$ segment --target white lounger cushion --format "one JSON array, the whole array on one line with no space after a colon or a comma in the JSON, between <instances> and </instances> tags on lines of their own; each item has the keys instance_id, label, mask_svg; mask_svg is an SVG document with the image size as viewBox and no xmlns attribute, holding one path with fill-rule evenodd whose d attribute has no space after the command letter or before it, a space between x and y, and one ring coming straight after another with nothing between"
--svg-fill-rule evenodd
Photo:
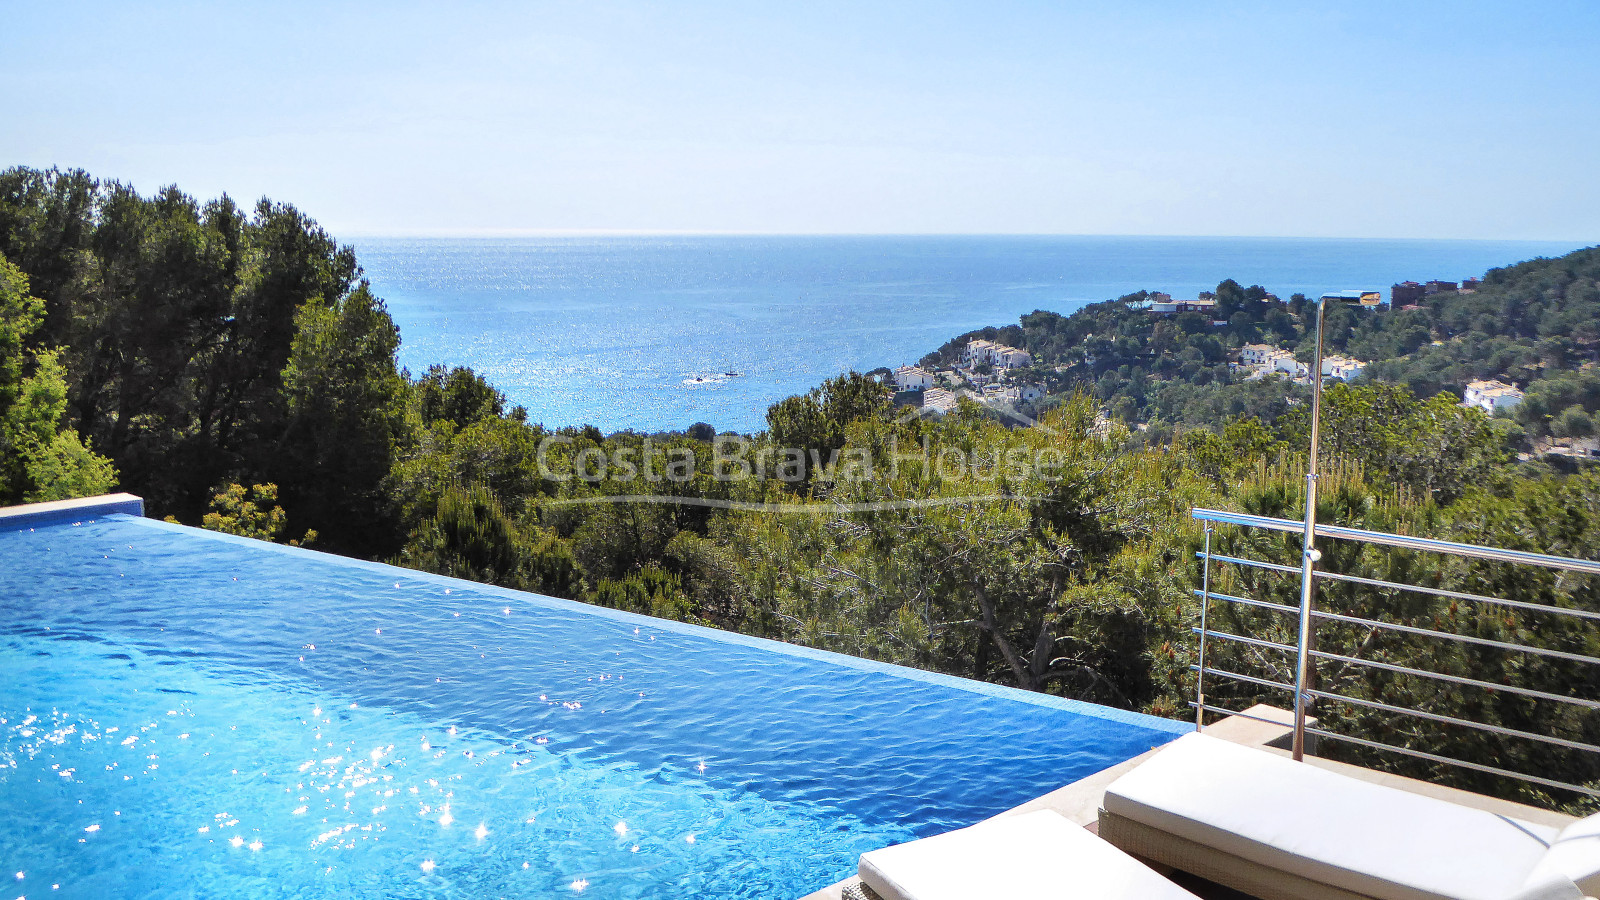
<instances>
[{"instance_id":1,"label":"white lounger cushion","mask_svg":"<svg viewBox=\"0 0 1600 900\"><path fill-rule=\"evenodd\" d=\"M1382 900L1506 900L1516 895L1557 834L1557 830L1344 776L1328 770L1200 734L1189 733L1110 785L1103 804L1107 812L1274 869Z\"/></svg>"},{"instance_id":2,"label":"white lounger cushion","mask_svg":"<svg viewBox=\"0 0 1600 900\"><path fill-rule=\"evenodd\" d=\"M986 898L1025 898L1029 900L1193 900L1197 899L1121 851L1049 809L988 821L971 827L862 854L857 871L862 881L886 900L982 900Z\"/></svg>"},{"instance_id":3,"label":"white lounger cushion","mask_svg":"<svg viewBox=\"0 0 1600 900\"><path fill-rule=\"evenodd\" d=\"M1531 886L1540 880L1555 875L1563 875L1570 879L1588 895L1600 895L1600 813L1573 823L1564 828L1527 878L1526 885Z\"/></svg>"},{"instance_id":4,"label":"white lounger cushion","mask_svg":"<svg viewBox=\"0 0 1600 900\"><path fill-rule=\"evenodd\" d=\"M1584 894L1571 879L1561 875L1551 875L1532 882L1511 900L1587 900Z\"/></svg>"}]
</instances>

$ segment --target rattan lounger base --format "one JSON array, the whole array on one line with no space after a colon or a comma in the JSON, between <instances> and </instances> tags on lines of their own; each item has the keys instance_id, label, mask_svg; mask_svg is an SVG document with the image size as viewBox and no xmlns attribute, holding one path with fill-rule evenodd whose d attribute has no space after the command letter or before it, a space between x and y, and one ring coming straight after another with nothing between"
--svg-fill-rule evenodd
<instances>
[{"instance_id":1,"label":"rattan lounger base","mask_svg":"<svg viewBox=\"0 0 1600 900\"><path fill-rule=\"evenodd\" d=\"M857 882L844 887L841 892L842 900L883 900L880 896L864 883Z\"/></svg>"}]
</instances>

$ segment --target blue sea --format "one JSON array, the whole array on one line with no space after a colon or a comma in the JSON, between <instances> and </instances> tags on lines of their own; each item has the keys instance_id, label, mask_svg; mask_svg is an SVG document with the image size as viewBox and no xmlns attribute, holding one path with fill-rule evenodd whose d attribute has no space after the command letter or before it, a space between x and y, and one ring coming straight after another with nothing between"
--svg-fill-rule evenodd
<instances>
[{"instance_id":1,"label":"blue sea","mask_svg":"<svg viewBox=\"0 0 1600 900\"><path fill-rule=\"evenodd\" d=\"M367 238L355 242L361 264L402 330L401 362L415 374L436 363L471 366L549 427L592 423L605 431L681 429L703 420L722 430L759 431L768 405L845 371L909 364L961 333L984 326L1012 324L1023 314L1040 309L1068 314L1088 304L1148 288L1187 298L1228 278L1287 296L1356 288L1387 288L1398 280L1457 280L1521 260L1570 252L1572 244L1526 242L1066 236L629 236L465 239Z\"/></svg>"}]
</instances>

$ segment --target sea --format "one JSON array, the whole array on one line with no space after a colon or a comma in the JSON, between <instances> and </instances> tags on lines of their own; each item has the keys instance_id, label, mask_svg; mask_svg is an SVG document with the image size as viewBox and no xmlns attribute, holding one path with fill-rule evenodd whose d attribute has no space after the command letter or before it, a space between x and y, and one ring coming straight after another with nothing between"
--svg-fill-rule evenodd
<instances>
[{"instance_id":1,"label":"sea","mask_svg":"<svg viewBox=\"0 0 1600 900\"><path fill-rule=\"evenodd\" d=\"M520 238L367 237L354 241L359 260L402 331L401 363L416 375L434 364L472 367L545 426L594 425L606 432L679 430L703 421L722 431L759 432L768 406L841 373L910 364L954 337L979 327L1011 324L1034 309L1069 314L1088 304L1147 289L1186 299L1227 279L1261 285L1282 297L1349 289L1384 289L1399 281L1460 280L1525 259L1565 254L1580 244L1538 242L1337 239L1080 236L588 236Z\"/></svg>"}]
</instances>

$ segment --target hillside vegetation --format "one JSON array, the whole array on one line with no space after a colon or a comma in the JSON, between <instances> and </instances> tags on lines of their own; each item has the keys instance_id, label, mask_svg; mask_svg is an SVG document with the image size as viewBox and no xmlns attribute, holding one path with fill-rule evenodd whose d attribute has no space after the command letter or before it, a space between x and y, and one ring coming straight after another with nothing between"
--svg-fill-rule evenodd
<instances>
[{"instance_id":1,"label":"hillside vegetation","mask_svg":"<svg viewBox=\"0 0 1600 900\"><path fill-rule=\"evenodd\" d=\"M1326 350L1372 362L1369 379L1405 386L1422 398L1449 391L1459 398L1468 381L1497 378L1527 390L1527 401L1506 426L1515 440L1590 436L1600 399L1600 375L1592 369L1600 359L1600 247L1591 247L1554 259L1536 259L1489 271L1476 291L1433 293L1412 309L1330 309ZM1141 292L1089 306L1069 316L1042 311L1023 316L1019 325L984 329L957 337L924 359L926 365L949 365L971 338L998 340L1031 351L1035 369L1024 374L1062 395L1085 388L1105 403L1113 416L1129 424L1215 427L1239 415L1274 418L1309 392L1280 379L1250 382L1227 366L1245 344L1262 343L1289 350L1309 362L1314 343L1315 305L1300 294L1280 301L1259 285L1245 288L1230 280L1218 285L1216 315L1193 312L1153 317L1143 307L1151 295Z\"/></svg>"},{"instance_id":2,"label":"hillside vegetation","mask_svg":"<svg viewBox=\"0 0 1600 900\"><path fill-rule=\"evenodd\" d=\"M537 425L470 369L407 373L395 365L400 335L351 252L293 207L264 200L247 210L224 198L202 204L172 187L149 197L84 174L13 169L0 174L0 502L96 492L116 485L147 497L150 513L216 529L322 549L1161 715L1191 716L1200 529L1188 512L1198 505L1298 518L1307 412L1229 380L1226 350L1246 340L1304 343L1303 304L1224 284L1230 323L1223 329L1178 317L1154 324L1125 297L1065 318L1039 312L996 334L1062 366L1060 389L1082 385L1137 418L1161 415L1168 389L1196 391L1180 410L1213 404L1212 427L1164 437L1097 422L1099 397L1063 392L1036 428L1008 428L969 403L936 420L897 410L883 384L849 373L771 407L762 435L602 433L591 427ZM1402 384L1366 384L1328 391L1323 521L1600 559L1600 473L1564 475L1515 462L1516 437L1478 412ZM1443 298L1415 336L1412 313L1341 322L1334 345L1352 352L1392 340L1395 366L1432 359L1416 340L1475 341L1478 333L1580 364L1595 346L1574 305L1593 302L1594 250L1496 271L1479 295ZM1600 716L1525 696L1460 688L1375 668L1323 668L1326 690L1590 742L1600 738ZM1325 593L1326 604L1398 623L1600 656L1600 635L1538 614L1345 585ZM1589 754L1449 728L1409 729L1355 705L1322 704L1316 712L1333 731L1600 786L1600 764ZM1483 674L1561 696L1600 697L1594 670L1555 658L1515 659L1490 645L1427 646L1404 635L1329 629L1322 644L1405 665ZM1528 576L1495 564L1450 565L1397 552L1329 550L1329 564L1369 579L1399 578L1548 605L1600 611L1592 579ZM1329 752L1484 791L1577 809L1580 799L1461 770L1334 745ZM1290 566L1300 557L1293 538L1218 532L1218 546ZM1293 579L1218 573L1218 589L1292 603ZM1217 649L1214 663L1284 682L1290 659ZM1288 698L1249 684L1207 686L1211 702L1234 708ZM1224 628L1282 640L1289 622L1218 611ZM1498 310L1541 283L1542 313L1512 326Z\"/></svg>"}]
</instances>

